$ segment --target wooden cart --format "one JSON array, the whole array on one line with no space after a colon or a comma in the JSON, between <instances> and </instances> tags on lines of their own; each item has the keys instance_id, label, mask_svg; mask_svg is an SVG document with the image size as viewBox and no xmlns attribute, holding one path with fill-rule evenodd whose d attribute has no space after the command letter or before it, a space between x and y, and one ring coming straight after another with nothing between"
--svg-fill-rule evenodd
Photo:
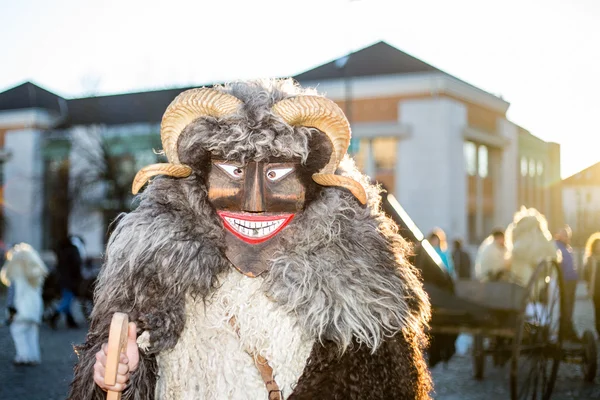
<instances>
[{"instance_id":1,"label":"wooden cart","mask_svg":"<svg viewBox=\"0 0 600 400\"><path fill-rule=\"evenodd\" d=\"M584 380L591 382L595 379L597 365L596 346L593 334L586 330L580 343L566 342L563 337L564 325L562 315L564 300L564 294L561 270L556 262L548 260L541 263L536 267L528 283L525 287L513 283L501 282L458 281L455 288L456 296L465 299L489 309L489 318L483 323L450 323L454 320L460 321L457 311L434 307L431 328L433 333L469 333L473 335L473 370L475 379L483 379L486 356L492 356L495 365L500 366L510 362L510 387L512 400L539 399L550 399L561 361L581 364Z\"/></svg>"}]
</instances>

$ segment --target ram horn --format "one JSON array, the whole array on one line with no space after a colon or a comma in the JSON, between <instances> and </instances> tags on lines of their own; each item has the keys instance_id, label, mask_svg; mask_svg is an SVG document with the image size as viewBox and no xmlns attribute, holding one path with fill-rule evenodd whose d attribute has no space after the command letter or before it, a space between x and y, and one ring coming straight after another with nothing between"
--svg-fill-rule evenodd
<instances>
[{"instance_id":1,"label":"ram horn","mask_svg":"<svg viewBox=\"0 0 600 400\"><path fill-rule=\"evenodd\" d=\"M272 107L273 113L281 117L288 125L295 126L315 127L327 135L333 145L333 151L328 163L319 173L333 174L347 150L350 140L350 127L348 122L341 109L332 101L323 97L313 96L298 96L280 101Z\"/></svg>"},{"instance_id":2,"label":"ram horn","mask_svg":"<svg viewBox=\"0 0 600 400\"><path fill-rule=\"evenodd\" d=\"M283 100L275 104L272 109L273 113L282 118L288 125L314 127L326 134L332 143L333 149L329 162L317 174L313 174L312 179L318 184L325 186L332 186L345 188L351 192L361 204L366 204L367 198L364 188L361 184L350 178L335 174L337 167L346 153L350 140L350 125L341 109L332 101L323 97L313 96L299 96Z\"/></svg>"},{"instance_id":3,"label":"ram horn","mask_svg":"<svg viewBox=\"0 0 600 400\"><path fill-rule=\"evenodd\" d=\"M318 184L323 186L327 186L340 187L349 190L360 203L364 205L367 201L366 193L363 186L358 182L348 177L343 176L339 175L329 174L322 174L318 173L312 175L312 179Z\"/></svg>"},{"instance_id":4,"label":"ram horn","mask_svg":"<svg viewBox=\"0 0 600 400\"><path fill-rule=\"evenodd\" d=\"M161 126L161 138L164 151L170 163L175 164L180 164L177 149L177 145L178 139L185 127L195 120L203 116L210 116L218 118L235 113L237 109L243 102L232 95L210 88L198 88L188 90L182 93L175 98L168 107L163 116Z\"/></svg>"},{"instance_id":5,"label":"ram horn","mask_svg":"<svg viewBox=\"0 0 600 400\"><path fill-rule=\"evenodd\" d=\"M143 168L136 174L132 186L132 192L135 196L139 191L150 178L157 175L165 175L178 178L182 178L190 176L192 172L192 170L188 165L165 163L159 163L150 165Z\"/></svg>"}]
</instances>

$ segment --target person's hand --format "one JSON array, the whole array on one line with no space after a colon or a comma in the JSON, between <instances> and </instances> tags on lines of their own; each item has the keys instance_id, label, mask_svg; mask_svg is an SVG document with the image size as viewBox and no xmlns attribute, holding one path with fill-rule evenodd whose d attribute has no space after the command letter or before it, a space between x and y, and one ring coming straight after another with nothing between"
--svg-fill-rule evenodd
<instances>
[{"instance_id":1,"label":"person's hand","mask_svg":"<svg viewBox=\"0 0 600 400\"><path fill-rule=\"evenodd\" d=\"M115 385L111 386L105 384L105 372L107 357L107 352L108 344L104 343L101 350L96 353L96 362L94 366L94 382L105 391L109 390L119 392L125 389L130 378L130 374L137 369L139 362L139 352L136 340L136 324L130 321L128 328L128 336L126 348L126 353L121 353L117 372L117 376Z\"/></svg>"}]
</instances>

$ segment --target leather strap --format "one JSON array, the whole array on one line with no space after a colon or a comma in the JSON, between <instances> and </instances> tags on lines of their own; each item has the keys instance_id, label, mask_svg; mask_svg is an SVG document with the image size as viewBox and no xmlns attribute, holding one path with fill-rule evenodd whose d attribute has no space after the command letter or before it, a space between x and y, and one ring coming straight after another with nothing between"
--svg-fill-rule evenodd
<instances>
[{"instance_id":1,"label":"leather strap","mask_svg":"<svg viewBox=\"0 0 600 400\"><path fill-rule=\"evenodd\" d=\"M268 400L282 400L281 390L279 388L274 378L273 374L273 370L266 359L260 355L246 349L246 352L252 357L259 372L265 384L266 388L268 392ZM235 316L232 316L229 321L230 324L234 329L239 338L239 328L237 327L236 320Z\"/></svg>"}]
</instances>

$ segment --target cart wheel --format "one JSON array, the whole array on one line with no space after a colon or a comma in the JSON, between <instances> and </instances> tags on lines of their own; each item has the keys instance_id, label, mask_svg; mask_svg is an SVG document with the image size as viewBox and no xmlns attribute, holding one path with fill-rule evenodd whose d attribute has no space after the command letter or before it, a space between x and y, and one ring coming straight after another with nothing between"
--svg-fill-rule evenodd
<instances>
[{"instance_id":1,"label":"cart wheel","mask_svg":"<svg viewBox=\"0 0 600 400\"><path fill-rule=\"evenodd\" d=\"M477 380L482 380L484 376L485 362L485 356L484 339L483 335L474 335L472 355L473 361L473 368L474 378Z\"/></svg>"},{"instance_id":2,"label":"cart wheel","mask_svg":"<svg viewBox=\"0 0 600 400\"><path fill-rule=\"evenodd\" d=\"M596 375L597 369L597 349L594 334L588 330L586 330L583 335L582 340L583 353L582 368L585 381L590 383L594 381Z\"/></svg>"},{"instance_id":3,"label":"cart wheel","mask_svg":"<svg viewBox=\"0 0 600 400\"><path fill-rule=\"evenodd\" d=\"M512 352L510 380L511 392L511 400L537 399L546 400L550 398L554 385L562 356L562 337L563 333L562 312L564 303L562 274L557 263L553 261L544 261L536 267L527 285L516 327L516 333Z\"/></svg>"}]
</instances>

